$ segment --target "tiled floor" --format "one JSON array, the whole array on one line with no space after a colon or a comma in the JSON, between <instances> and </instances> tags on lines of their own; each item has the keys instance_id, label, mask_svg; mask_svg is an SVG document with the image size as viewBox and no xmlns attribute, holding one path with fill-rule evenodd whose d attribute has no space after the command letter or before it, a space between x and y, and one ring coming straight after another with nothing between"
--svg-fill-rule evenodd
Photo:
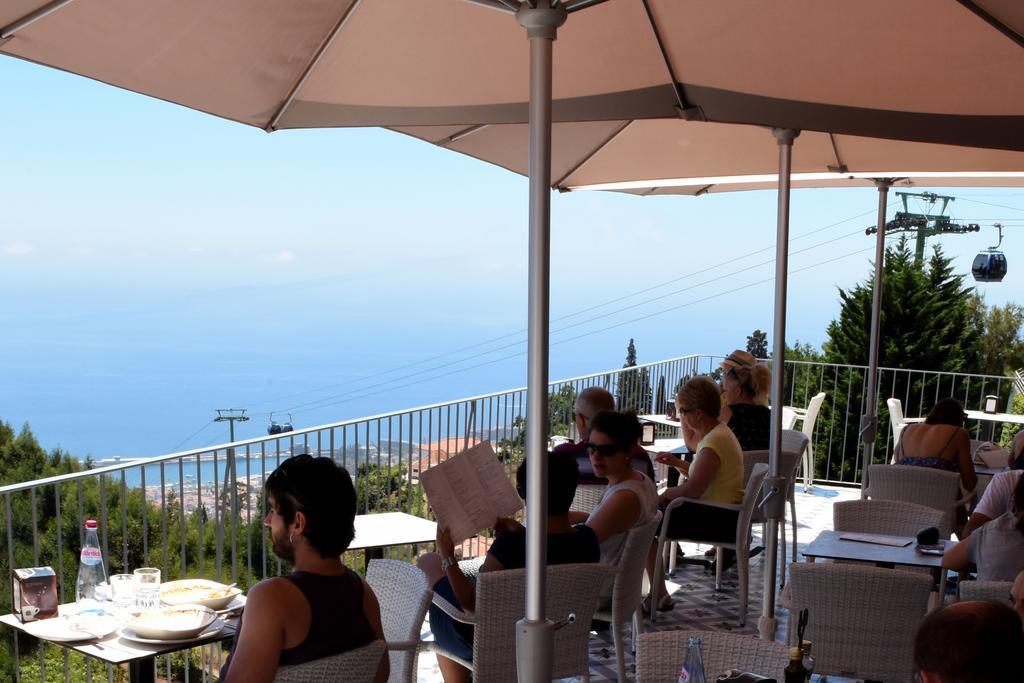
<instances>
[{"instance_id":1,"label":"tiled floor","mask_svg":"<svg viewBox=\"0 0 1024 683\"><path fill-rule=\"evenodd\" d=\"M735 569L726 571L721 592L714 591L714 576L697 565L679 565L675 576L670 578L670 589L676 602L675 610L660 615L653 628L648 620L644 627L649 630L688 629L721 630L755 634L762 606L764 566L764 554L750 560L749 610L745 627L738 626L738 577ZM834 502L859 498L859 489L837 488L817 486L808 493L797 492L798 550L814 539L819 531L832 528L831 506ZM610 633L591 635L590 666L591 681L616 681L616 662ZM433 653L428 651L421 654L419 661L418 680L422 683L438 683L442 680ZM777 607L776 614L779 624L776 640L785 641L786 613ZM702 555L705 547L685 546L688 555ZM430 641L429 624L424 625L424 639ZM627 670L631 671L633 664L627 650ZM791 527L787 521L787 539L791 538ZM759 536L759 529L755 528L755 537Z\"/></svg>"}]
</instances>

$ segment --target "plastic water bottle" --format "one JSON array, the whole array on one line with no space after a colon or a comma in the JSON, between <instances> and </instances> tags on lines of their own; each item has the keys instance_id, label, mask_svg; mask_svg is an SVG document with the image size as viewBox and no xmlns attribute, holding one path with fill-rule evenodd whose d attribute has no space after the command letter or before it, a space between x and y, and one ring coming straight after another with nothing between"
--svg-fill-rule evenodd
<instances>
[{"instance_id":1,"label":"plastic water bottle","mask_svg":"<svg viewBox=\"0 0 1024 683\"><path fill-rule=\"evenodd\" d=\"M703 640L699 637L688 637L688 648L684 663L678 679L678 683L706 683L705 674L703 664L701 646Z\"/></svg>"},{"instance_id":2,"label":"plastic water bottle","mask_svg":"<svg viewBox=\"0 0 1024 683\"><path fill-rule=\"evenodd\" d=\"M79 613L101 613L105 611L101 603L103 596L100 586L106 584L106 573L101 550L99 545L98 526L96 520L86 520L85 525L85 537L80 556L80 562L76 584L76 601Z\"/></svg>"}]
</instances>

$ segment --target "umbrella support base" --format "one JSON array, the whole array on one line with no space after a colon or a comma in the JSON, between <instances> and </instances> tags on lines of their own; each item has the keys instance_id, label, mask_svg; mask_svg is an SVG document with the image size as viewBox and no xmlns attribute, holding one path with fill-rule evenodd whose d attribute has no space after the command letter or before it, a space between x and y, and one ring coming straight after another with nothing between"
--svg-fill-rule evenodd
<instances>
[{"instance_id":1,"label":"umbrella support base","mask_svg":"<svg viewBox=\"0 0 1024 683\"><path fill-rule=\"evenodd\" d=\"M774 641L778 625L778 620L772 617L760 616L758 622L758 632L761 640Z\"/></svg>"},{"instance_id":2,"label":"umbrella support base","mask_svg":"<svg viewBox=\"0 0 1024 683\"><path fill-rule=\"evenodd\" d=\"M522 619L517 622L516 631L517 670L519 683L528 683L551 680L551 666L553 659L553 649L555 625L550 620L536 621Z\"/></svg>"}]
</instances>

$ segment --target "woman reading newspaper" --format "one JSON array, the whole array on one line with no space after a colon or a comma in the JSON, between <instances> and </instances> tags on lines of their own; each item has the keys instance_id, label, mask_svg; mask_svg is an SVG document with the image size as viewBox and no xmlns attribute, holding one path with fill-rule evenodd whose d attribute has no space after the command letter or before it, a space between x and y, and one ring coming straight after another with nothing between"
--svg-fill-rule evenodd
<instances>
[{"instance_id":1,"label":"woman reading newspaper","mask_svg":"<svg viewBox=\"0 0 1024 683\"><path fill-rule=\"evenodd\" d=\"M579 475L577 463L571 455L550 454L548 481L547 555L549 564L562 564L598 561L600 554L597 538L591 529L583 525L573 526L569 520L569 508L574 497ZM419 557L418 565L424 572L435 593L464 610L472 611L475 607L475 585L459 568L454 556L454 545L449 529L439 526L437 536L437 552ZM525 529L513 520L501 518L494 523L497 534L479 571L488 572L525 567L526 545ZM467 661L472 661L473 626L457 622L433 604L430 608L431 629L439 646ZM438 665L446 683L470 681L470 672L455 661L437 654ZM526 498L526 461L516 471L517 489L521 497Z\"/></svg>"}]
</instances>

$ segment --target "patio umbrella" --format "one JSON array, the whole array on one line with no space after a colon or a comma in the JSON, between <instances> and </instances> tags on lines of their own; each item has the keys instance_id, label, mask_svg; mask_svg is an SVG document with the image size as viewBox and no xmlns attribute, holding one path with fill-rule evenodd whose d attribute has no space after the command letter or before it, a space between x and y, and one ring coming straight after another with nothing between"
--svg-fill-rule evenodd
<instances>
[{"instance_id":1,"label":"patio umbrella","mask_svg":"<svg viewBox=\"0 0 1024 683\"><path fill-rule=\"evenodd\" d=\"M551 122L589 121L608 122L667 117L766 125L780 129L779 257L784 268L790 142L798 129L1013 150L1024 149L1022 14L1007 0L828 3L715 3L704 0L640 0L636 2L480 0L425 3L420 0L164 0L93 0L89 2L12 0L0 8L0 51L265 129L335 126L458 126L462 132L480 124L530 124L530 285L527 454L536 459L544 450L547 371L547 296ZM551 624L544 621L544 543L538 525L530 525L526 621L521 631L533 656L521 658L521 680L542 680L551 644ZM537 467L528 480L529 515L543 518L546 468ZM516 14L529 36L529 49L511 18L472 4ZM574 15L558 41L552 74L552 43L567 14Z\"/></svg>"}]
</instances>

